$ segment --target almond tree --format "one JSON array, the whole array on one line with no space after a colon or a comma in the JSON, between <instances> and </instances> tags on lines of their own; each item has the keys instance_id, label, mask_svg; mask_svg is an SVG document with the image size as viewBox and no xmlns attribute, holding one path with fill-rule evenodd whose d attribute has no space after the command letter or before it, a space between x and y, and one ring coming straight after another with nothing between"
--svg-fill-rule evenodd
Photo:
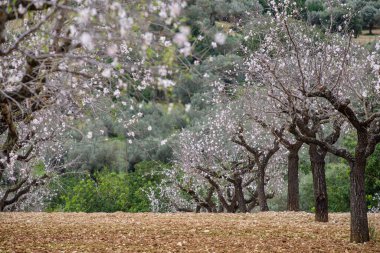
<instances>
[{"instance_id":1,"label":"almond tree","mask_svg":"<svg viewBox=\"0 0 380 253\"><path fill-rule=\"evenodd\" d=\"M351 42L351 34L346 35L322 34L312 28L302 26L288 15L287 3L274 5L275 15L271 21L273 25L265 37L265 42L257 53L251 56L248 64L251 73L250 80L264 83L268 88L270 98L277 103L278 112L288 115L289 130L300 140L309 144L310 149L315 149L321 156L327 151L346 160L351 169L350 178L351 182L350 191L351 221L351 241L361 243L369 240L367 212L364 183L367 158L371 155L380 139L378 93L379 84L377 55L357 46ZM348 122L351 129L357 133L357 143L354 154L341 147L337 147L334 143L339 136L341 120ZM319 128L323 132L308 133L309 128ZM324 131L330 132L329 136L325 137Z\"/></svg>"},{"instance_id":2,"label":"almond tree","mask_svg":"<svg viewBox=\"0 0 380 253\"><path fill-rule=\"evenodd\" d=\"M300 211L299 196L299 152L302 147L303 142L298 140L292 140L292 137L288 137L283 133L282 129L278 130L279 129L274 129L273 133L279 138L281 144L286 148L288 152L287 159L287 211Z\"/></svg>"},{"instance_id":3,"label":"almond tree","mask_svg":"<svg viewBox=\"0 0 380 253\"><path fill-rule=\"evenodd\" d=\"M259 114L254 113L258 111L252 109L246 99L250 92L245 90L245 94L240 96L235 100L228 102L227 107L232 109L226 110L222 116L215 121L217 125L225 126L229 126L228 129L230 140L238 145L250 155L255 164L257 172L256 188L257 188L258 201L261 211L265 211L269 210L267 202L266 186L267 182L267 176L273 177L272 186L273 188L275 184L277 189L281 187L279 181L277 181L282 173L282 157L278 151L280 150L280 139L268 132L266 127L258 120Z\"/></svg>"},{"instance_id":4,"label":"almond tree","mask_svg":"<svg viewBox=\"0 0 380 253\"><path fill-rule=\"evenodd\" d=\"M242 150L231 144L229 140L222 136L217 136L217 130L210 128L206 128L198 133L187 131L181 133L179 141L180 143L179 150L175 152L176 162L175 168L184 174L181 180L174 181L175 187L189 195L196 204L196 212L203 208L210 212L248 212L257 206L257 192L254 188L254 183L257 176L254 169L254 163L246 156ZM226 144L230 144L229 148Z\"/></svg>"},{"instance_id":5,"label":"almond tree","mask_svg":"<svg viewBox=\"0 0 380 253\"><path fill-rule=\"evenodd\" d=\"M243 89L244 96L241 98L244 102L242 104L243 110L246 116L259 125L269 133L270 133L278 140L282 147L287 150L287 190L288 188L287 197L287 210L292 211L299 211L299 152L304 142L295 139L293 135L287 131L287 120L280 116L282 115L273 113L277 110L273 109L275 105L272 100L268 100L267 91L265 88L259 87L258 88L252 87L247 87Z\"/></svg>"},{"instance_id":6,"label":"almond tree","mask_svg":"<svg viewBox=\"0 0 380 253\"><path fill-rule=\"evenodd\" d=\"M238 130L237 137L233 138L233 142L245 148L247 152L248 152L253 156L258 168L257 191L258 199L261 211L270 211L267 202L267 196L265 192L266 178L266 170L268 166L270 160L280 148L278 139L274 139L273 146L268 148L264 149L255 141L254 145L247 143L246 139L244 135L244 127L240 126Z\"/></svg>"},{"instance_id":7,"label":"almond tree","mask_svg":"<svg viewBox=\"0 0 380 253\"><path fill-rule=\"evenodd\" d=\"M178 148L175 148L175 164L174 168L177 173L172 172L171 181L176 188L190 196L194 205L198 211L203 208L210 212L218 212L222 211L231 212L249 212L258 205L262 211L268 210L267 199L273 197L274 192L281 188L281 170L277 169L279 157L274 156L280 145L276 140L271 146L271 135L267 136L260 130L251 128L250 122L242 122L235 103L230 103L222 109L217 109L215 113L207 117L202 124L192 130L188 130L181 133L178 142ZM244 133L240 132L243 127L250 130ZM179 210L190 210L182 206ZM180 196L172 192L172 196ZM268 188L273 191L268 193ZM267 141L262 143L259 141Z\"/></svg>"},{"instance_id":8,"label":"almond tree","mask_svg":"<svg viewBox=\"0 0 380 253\"><path fill-rule=\"evenodd\" d=\"M298 164L299 158L298 153L304 141L294 138L288 128L288 123L286 118L283 114L289 110L284 105L276 109L276 104L268 98L268 90L264 89L258 89L253 97L249 98L246 104L251 104L251 109L247 110L261 116L255 116L255 120L274 135L288 151L288 210L298 210L299 206L299 199ZM327 152L316 145L309 144L309 153L313 178L314 197L316 210L315 215L316 221L324 222L328 222L328 202L327 189L325 175L325 159ZM325 137L325 131L322 127L324 123L320 117L321 115L316 115L310 116L309 108L300 106L296 111L302 115L302 119L299 122L299 126L304 133L314 137L318 136L329 143L334 144L338 139L340 135L340 125L334 124L334 130ZM278 117L273 117L274 114ZM324 120L329 119L325 117Z\"/></svg>"},{"instance_id":9,"label":"almond tree","mask_svg":"<svg viewBox=\"0 0 380 253\"><path fill-rule=\"evenodd\" d=\"M159 49L174 53L178 45L182 53L189 53L186 34L179 32L175 33L171 28L179 26L176 21L184 4L177 0L140 3L127 1L24 0L8 1L0 1L0 64L2 71L0 75L1 84L0 103L0 139L2 143L0 151L0 207L1 211L26 198L29 192L45 183L52 176L63 172L68 165L62 164L63 151L62 146L63 136L68 127L72 128L73 119L80 119L85 111L98 109L97 100L102 97L107 96L117 99L120 93L133 86L139 89L158 84L166 87L170 83L170 73L158 75L159 70L172 63L170 56L165 58L152 54ZM153 21L163 28L152 31L149 26ZM137 118L125 119L125 126L134 122ZM36 167L42 167L43 172L36 173ZM173 35L176 40L172 41Z\"/></svg>"}]
</instances>

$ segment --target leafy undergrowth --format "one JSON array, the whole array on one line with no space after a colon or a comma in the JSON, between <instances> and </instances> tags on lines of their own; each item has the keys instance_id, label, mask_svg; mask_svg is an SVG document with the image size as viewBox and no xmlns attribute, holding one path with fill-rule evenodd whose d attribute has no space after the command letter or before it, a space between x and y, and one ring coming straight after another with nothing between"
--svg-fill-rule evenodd
<instances>
[{"instance_id":1,"label":"leafy undergrowth","mask_svg":"<svg viewBox=\"0 0 380 253\"><path fill-rule=\"evenodd\" d=\"M317 223L313 221L313 214L284 212L273 212L253 214L154 214L150 213L130 214L118 212L116 213L95 213L91 214L79 213L0 213L0 252L92 252L380 252L380 241L373 241L363 244L355 244L349 243L349 214L331 214L329 223ZM368 214L372 230L380 231L380 214Z\"/></svg>"}]
</instances>

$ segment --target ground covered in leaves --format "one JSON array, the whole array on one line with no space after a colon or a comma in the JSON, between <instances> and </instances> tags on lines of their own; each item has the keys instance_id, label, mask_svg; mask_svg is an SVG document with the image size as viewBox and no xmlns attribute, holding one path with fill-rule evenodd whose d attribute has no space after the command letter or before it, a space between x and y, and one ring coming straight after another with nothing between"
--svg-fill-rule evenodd
<instances>
[{"instance_id":1,"label":"ground covered in leaves","mask_svg":"<svg viewBox=\"0 0 380 253\"><path fill-rule=\"evenodd\" d=\"M108 214L104 213L87 214L83 213L0 213L0 252L71 252L208 252L380 252L380 241L377 235L377 241L359 245L349 243L349 214L331 214L329 223L317 223L313 221L313 214L284 212L273 212L250 214L156 214L149 213L130 214L117 212ZM372 233L380 233L380 214L369 214L370 225Z\"/></svg>"}]
</instances>

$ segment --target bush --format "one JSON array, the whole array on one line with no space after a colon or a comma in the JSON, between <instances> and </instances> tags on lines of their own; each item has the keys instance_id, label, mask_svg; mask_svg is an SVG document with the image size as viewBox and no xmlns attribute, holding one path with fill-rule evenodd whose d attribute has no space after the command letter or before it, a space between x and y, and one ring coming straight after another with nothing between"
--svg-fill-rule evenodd
<instances>
[{"instance_id":1,"label":"bush","mask_svg":"<svg viewBox=\"0 0 380 253\"><path fill-rule=\"evenodd\" d=\"M327 171L326 175L327 181L327 187L329 202L329 210L335 212L346 212L350 210L350 200L349 202L350 194L349 196L350 188L349 184L350 180L349 178L350 176L350 171L348 166L344 164L329 164L327 167Z\"/></svg>"},{"instance_id":2,"label":"bush","mask_svg":"<svg viewBox=\"0 0 380 253\"><path fill-rule=\"evenodd\" d=\"M132 212L144 212L151 211L150 202L147 195L148 192L155 191L162 178L160 172L166 165L160 163L155 161L143 161L135 165L135 170L129 173L121 172L112 172L107 169L103 169L91 176L80 177L68 176L61 178L57 181L51 184L50 189L57 194L49 201L47 211L93 212L113 212L117 211Z\"/></svg>"},{"instance_id":3,"label":"bush","mask_svg":"<svg viewBox=\"0 0 380 253\"><path fill-rule=\"evenodd\" d=\"M366 186L367 202L369 210L370 209L378 207L380 207L380 169L379 171L380 163L380 146L378 146L375 151L370 157L367 164L366 171L366 176L365 180Z\"/></svg>"},{"instance_id":4,"label":"bush","mask_svg":"<svg viewBox=\"0 0 380 253\"><path fill-rule=\"evenodd\" d=\"M109 172L106 170L104 171L95 173L95 180L88 178L80 181L64 198L65 202L64 211L85 212L105 212L128 211L128 199L129 189L128 185L127 174L121 173Z\"/></svg>"},{"instance_id":5,"label":"bush","mask_svg":"<svg viewBox=\"0 0 380 253\"><path fill-rule=\"evenodd\" d=\"M315 12L324 11L325 7L324 9L324 4L322 0L307 0L305 4L306 6L307 11L310 12Z\"/></svg>"},{"instance_id":6,"label":"bush","mask_svg":"<svg viewBox=\"0 0 380 253\"><path fill-rule=\"evenodd\" d=\"M136 164L134 173L129 173L128 181L128 185L130 190L128 194L128 212L146 212L151 211L150 201L147 196L147 193L152 190L157 192L157 185L161 182L162 178L161 172L163 168L167 166L167 165L153 161L144 161Z\"/></svg>"}]
</instances>

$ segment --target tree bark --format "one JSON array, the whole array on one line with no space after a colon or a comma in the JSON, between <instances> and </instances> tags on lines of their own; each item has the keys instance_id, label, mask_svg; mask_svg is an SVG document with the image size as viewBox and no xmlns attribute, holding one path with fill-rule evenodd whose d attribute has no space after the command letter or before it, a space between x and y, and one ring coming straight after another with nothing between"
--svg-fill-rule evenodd
<instances>
[{"instance_id":1,"label":"tree bark","mask_svg":"<svg viewBox=\"0 0 380 253\"><path fill-rule=\"evenodd\" d=\"M237 199L239 210L240 212L245 213L247 212L247 208L245 198L244 200L244 195L242 185L242 179L240 178L235 180L235 185L234 185L236 193L235 191L236 196L237 194Z\"/></svg>"},{"instance_id":2,"label":"tree bark","mask_svg":"<svg viewBox=\"0 0 380 253\"><path fill-rule=\"evenodd\" d=\"M258 198L259 205L260 207L260 211L269 211L268 205L267 202L267 198L265 192L265 168L259 168L257 188Z\"/></svg>"},{"instance_id":3,"label":"tree bark","mask_svg":"<svg viewBox=\"0 0 380 253\"><path fill-rule=\"evenodd\" d=\"M352 242L361 243L369 241L369 233L367 213L367 209L365 195L365 187L364 172L365 166L356 162L354 166L353 165L351 169L350 180L351 183L350 188L350 196L351 218L351 234L350 241Z\"/></svg>"},{"instance_id":4,"label":"tree bark","mask_svg":"<svg viewBox=\"0 0 380 253\"><path fill-rule=\"evenodd\" d=\"M290 211L299 211L299 179L298 175L299 165L299 159L298 150L294 151L292 150L288 150L290 151L288 155L288 197L287 210Z\"/></svg>"},{"instance_id":5,"label":"tree bark","mask_svg":"<svg viewBox=\"0 0 380 253\"><path fill-rule=\"evenodd\" d=\"M372 28L373 30L373 26L371 24L369 27L369 35L373 35Z\"/></svg>"},{"instance_id":6,"label":"tree bark","mask_svg":"<svg viewBox=\"0 0 380 253\"><path fill-rule=\"evenodd\" d=\"M355 162L350 164L351 169L350 178L350 198L351 220L351 232L350 241L352 242L361 243L369 241L369 233L367 212L367 208L365 194L365 172L366 164L367 160L365 155L367 146L367 137L362 135L358 132L358 144L355 153Z\"/></svg>"},{"instance_id":7,"label":"tree bark","mask_svg":"<svg viewBox=\"0 0 380 253\"><path fill-rule=\"evenodd\" d=\"M314 199L315 203L315 221L320 222L328 222L328 201L326 181L325 174L325 157L327 152L314 144L309 144L309 152L311 164L312 173L313 181Z\"/></svg>"}]
</instances>

